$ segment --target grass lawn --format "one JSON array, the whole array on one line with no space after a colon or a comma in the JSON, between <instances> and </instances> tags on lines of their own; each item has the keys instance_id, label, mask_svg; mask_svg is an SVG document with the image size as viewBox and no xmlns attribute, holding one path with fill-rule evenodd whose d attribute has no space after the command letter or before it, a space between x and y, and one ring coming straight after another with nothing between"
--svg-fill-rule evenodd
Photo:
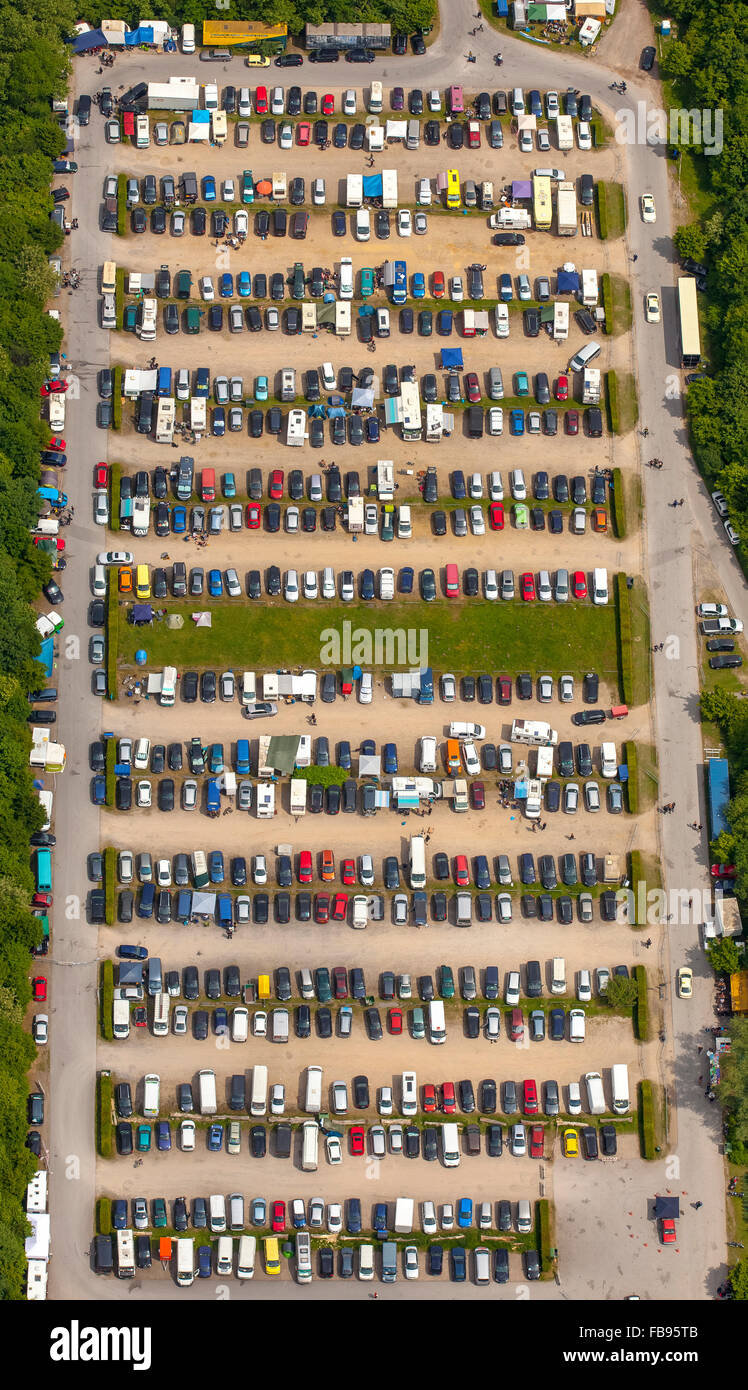
<instances>
[{"instance_id":1,"label":"grass lawn","mask_svg":"<svg viewBox=\"0 0 748 1390\"><path fill-rule=\"evenodd\" d=\"M637 578L633 587L630 604L632 635L632 657L635 707L649 700L651 689L651 662L650 649L651 641L649 611L647 590L641 579Z\"/></svg>"},{"instance_id":2,"label":"grass lawn","mask_svg":"<svg viewBox=\"0 0 748 1390\"><path fill-rule=\"evenodd\" d=\"M624 190L621 184L601 181L598 185L599 193L604 199L606 214L608 239L620 238L624 233L626 222L626 214Z\"/></svg>"},{"instance_id":3,"label":"grass lawn","mask_svg":"<svg viewBox=\"0 0 748 1390\"><path fill-rule=\"evenodd\" d=\"M209 600L201 604L165 603L165 609L185 615L185 627L172 631L162 622L149 629L135 629L124 623L120 624L120 656L122 665L135 670L134 651L142 646L147 651L149 666L250 668L261 670L292 667L319 668L321 648L333 626L342 636L344 620L355 630L400 629L418 631L424 627L428 635L428 663L437 671L470 672L543 671L555 676L567 671L578 675L593 667L605 682L618 686L618 662L615 608L578 604L554 605L552 612L541 604L437 603L398 603L334 606L288 605L281 600L267 601L261 607L229 600ZM208 608L212 614L212 628L198 628L192 624L190 614ZM406 666L419 664L417 659L402 662ZM342 656L334 665L347 664ZM356 660L354 634L352 661ZM361 662L371 668L371 660Z\"/></svg>"},{"instance_id":4,"label":"grass lawn","mask_svg":"<svg viewBox=\"0 0 748 1390\"><path fill-rule=\"evenodd\" d=\"M630 288L629 282L623 277L618 275L609 275L612 300L612 322L608 331L615 336L630 331L633 317Z\"/></svg>"},{"instance_id":5,"label":"grass lawn","mask_svg":"<svg viewBox=\"0 0 748 1390\"><path fill-rule=\"evenodd\" d=\"M655 803L658 794L659 782L659 770L654 746L637 741L638 806L640 812L647 810ZM648 856L642 856L648 865L647 879L650 884L656 879L659 884L660 878L659 870L651 863Z\"/></svg>"},{"instance_id":6,"label":"grass lawn","mask_svg":"<svg viewBox=\"0 0 748 1390\"><path fill-rule=\"evenodd\" d=\"M618 397L619 431L621 435L628 433L635 427L639 417L639 411L635 380L633 374L628 372L619 372L617 376L618 386Z\"/></svg>"}]
</instances>

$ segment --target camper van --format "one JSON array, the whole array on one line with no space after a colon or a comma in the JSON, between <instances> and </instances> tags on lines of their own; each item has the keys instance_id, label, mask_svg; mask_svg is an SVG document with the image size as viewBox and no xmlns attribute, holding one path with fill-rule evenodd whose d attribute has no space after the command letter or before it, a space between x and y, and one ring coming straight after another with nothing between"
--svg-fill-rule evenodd
<instances>
[{"instance_id":1,"label":"camper van","mask_svg":"<svg viewBox=\"0 0 748 1390\"><path fill-rule=\"evenodd\" d=\"M315 1121L305 1121L302 1126L302 1171L317 1171L318 1159L319 1126Z\"/></svg>"},{"instance_id":2,"label":"camper van","mask_svg":"<svg viewBox=\"0 0 748 1390\"><path fill-rule=\"evenodd\" d=\"M426 881L425 841L423 836L412 836L410 844L410 858L409 877L411 890L425 889Z\"/></svg>"},{"instance_id":3,"label":"camper van","mask_svg":"<svg viewBox=\"0 0 748 1390\"><path fill-rule=\"evenodd\" d=\"M307 1077L304 1109L309 1114L318 1114L321 1108L322 1096L322 1068L317 1065L310 1065L307 1069Z\"/></svg>"}]
</instances>

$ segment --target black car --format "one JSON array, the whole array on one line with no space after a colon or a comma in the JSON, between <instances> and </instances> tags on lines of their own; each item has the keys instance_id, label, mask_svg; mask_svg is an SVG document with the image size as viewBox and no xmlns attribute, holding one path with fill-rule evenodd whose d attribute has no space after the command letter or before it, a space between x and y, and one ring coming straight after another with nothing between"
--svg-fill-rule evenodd
<instances>
[{"instance_id":1,"label":"black car","mask_svg":"<svg viewBox=\"0 0 748 1390\"><path fill-rule=\"evenodd\" d=\"M160 778L158 789L158 804L159 810L166 812L170 812L174 810L175 798L175 786L173 778Z\"/></svg>"},{"instance_id":2,"label":"black car","mask_svg":"<svg viewBox=\"0 0 748 1390\"><path fill-rule=\"evenodd\" d=\"M328 1247L322 1246L318 1252L318 1273L321 1278L332 1278L334 1274L334 1251Z\"/></svg>"},{"instance_id":3,"label":"black car","mask_svg":"<svg viewBox=\"0 0 748 1390\"><path fill-rule=\"evenodd\" d=\"M482 767L484 771L496 771L498 764L498 758L496 745L492 743L484 743L481 748Z\"/></svg>"},{"instance_id":4,"label":"black car","mask_svg":"<svg viewBox=\"0 0 748 1390\"><path fill-rule=\"evenodd\" d=\"M596 1130L591 1126L583 1126L581 1129L582 1150L585 1158L589 1160L597 1159L599 1153L597 1135Z\"/></svg>"},{"instance_id":5,"label":"black car","mask_svg":"<svg viewBox=\"0 0 748 1390\"><path fill-rule=\"evenodd\" d=\"M596 672L589 672L585 674L583 682L583 698L586 703L593 704L597 701L599 692L599 678Z\"/></svg>"},{"instance_id":6,"label":"black car","mask_svg":"<svg viewBox=\"0 0 748 1390\"><path fill-rule=\"evenodd\" d=\"M421 1149L422 1157L427 1161L435 1161L438 1156L438 1143L437 1132L434 1127L430 1126L423 1130L421 1141Z\"/></svg>"},{"instance_id":7,"label":"black car","mask_svg":"<svg viewBox=\"0 0 748 1390\"><path fill-rule=\"evenodd\" d=\"M486 1145L488 1157L501 1157L503 1149L503 1142L501 1125L496 1124L491 1124L487 1126L486 1135ZM494 1113L495 1105L490 1113Z\"/></svg>"},{"instance_id":8,"label":"black car","mask_svg":"<svg viewBox=\"0 0 748 1390\"><path fill-rule=\"evenodd\" d=\"M197 207L192 209L190 217L191 231L192 235L201 236L206 234L207 218L205 209Z\"/></svg>"},{"instance_id":9,"label":"black car","mask_svg":"<svg viewBox=\"0 0 748 1390\"><path fill-rule=\"evenodd\" d=\"M364 1110L368 1108L370 1101L370 1096L368 1078L364 1075L360 1075L353 1078L353 1086L354 1106L358 1109Z\"/></svg>"},{"instance_id":10,"label":"black car","mask_svg":"<svg viewBox=\"0 0 748 1390\"><path fill-rule=\"evenodd\" d=\"M602 1124L599 1132L603 1156L608 1157L617 1155L617 1138L615 1126L611 1124Z\"/></svg>"},{"instance_id":11,"label":"black car","mask_svg":"<svg viewBox=\"0 0 748 1390\"><path fill-rule=\"evenodd\" d=\"M216 696L216 673L210 670L205 670L200 677L200 697L203 702L207 703L211 703L215 702Z\"/></svg>"},{"instance_id":12,"label":"black car","mask_svg":"<svg viewBox=\"0 0 748 1390\"><path fill-rule=\"evenodd\" d=\"M533 684L531 675L528 673L519 673L516 679L517 699L526 700L531 699L533 695Z\"/></svg>"},{"instance_id":13,"label":"black car","mask_svg":"<svg viewBox=\"0 0 748 1390\"><path fill-rule=\"evenodd\" d=\"M311 1033L311 1012L308 1005L302 1004L296 1009L296 1036L299 1038L308 1038Z\"/></svg>"},{"instance_id":14,"label":"black car","mask_svg":"<svg viewBox=\"0 0 748 1390\"><path fill-rule=\"evenodd\" d=\"M381 1040L383 1035L382 1024L378 1009L371 1007L364 1011L365 1024L368 1036L370 1040Z\"/></svg>"},{"instance_id":15,"label":"black car","mask_svg":"<svg viewBox=\"0 0 748 1390\"><path fill-rule=\"evenodd\" d=\"M324 1039L330 1038L333 1032L332 1023L332 1015L331 1011L328 1007L324 1006L318 1009L316 1015L317 1036Z\"/></svg>"},{"instance_id":16,"label":"black car","mask_svg":"<svg viewBox=\"0 0 748 1390\"><path fill-rule=\"evenodd\" d=\"M464 132L462 124L455 120L448 128L448 143L453 150L459 150L463 148L464 144Z\"/></svg>"},{"instance_id":17,"label":"black car","mask_svg":"<svg viewBox=\"0 0 748 1390\"><path fill-rule=\"evenodd\" d=\"M116 789L116 805L118 810L130 810L132 802L132 779L128 776L121 776L117 778Z\"/></svg>"},{"instance_id":18,"label":"black car","mask_svg":"<svg viewBox=\"0 0 748 1390\"><path fill-rule=\"evenodd\" d=\"M121 1121L116 1124L116 1141L117 1153L121 1156L130 1156L133 1151L133 1141L132 1126L129 1122Z\"/></svg>"},{"instance_id":19,"label":"black car","mask_svg":"<svg viewBox=\"0 0 748 1390\"><path fill-rule=\"evenodd\" d=\"M418 1158L420 1155L420 1131L415 1125L409 1125L405 1127L403 1136L404 1144L404 1153L407 1158Z\"/></svg>"},{"instance_id":20,"label":"black car","mask_svg":"<svg viewBox=\"0 0 748 1390\"><path fill-rule=\"evenodd\" d=\"M348 129L346 124L342 123L336 123L333 129L332 145L336 148L346 148L348 137Z\"/></svg>"},{"instance_id":21,"label":"black car","mask_svg":"<svg viewBox=\"0 0 748 1390\"><path fill-rule=\"evenodd\" d=\"M656 49L652 46L646 46L642 51L640 58L640 66L641 70L648 72L652 70L656 56Z\"/></svg>"},{"instance_id":22,"label":"black car","mask_svg":"<svg viewBox=\"0 0 748 1390\"><path fill-rule=\"evenodd\" d=\"M340 210L335 210L332 214L332 232L334 237L340 237L346 235L347 226L345 213Z\"/></svg>"},{"instance_id":23,"label":"black car","mask_svg":"<svg viewBox=\"0 0 748 1390\"><path fill-rule=\"evenodd\" d=\"M458 1099L461 1110L465 1113L473 1113L475 1109L475 1100L473 1084L470 1080L460 1080L457 1085Z\"/></svg>"},{"instance_id":24,"label":"black car","mask_svg":"<svg viewBox=\"0 0 748 1390\"><path fill-rule=\"evenodd\" d=\"M349 146L351 150L362 150L364 144L366 132L365 126L361 123L355 123L350 131Z\"/></svg>"},{"instance_id":25,"label":"black car","mask_svg":"<svg viewBox=\"0 0 748 1390\"><path fill-rule=\"evenodd\" d=\"M480 1036L480 1029L481 1019L480 1010L475 1006L471 1004L464 1012L464 1019L466 1035L469 1039L474 1040Z\"/></svg>"},{"instance_id":26,"label":"black car","mask_svg":"<svg viewBox=\"0 0 748 1390\"><path fill-rule=\"evenodd\" d=\"M428 1246L426 1267L428 1275L441 1276L443 1269L443 1262L444 1252L442 1246L436 1244Z\"/></svg>"},{"instance_id":27,"label":"black car","mask_svg":"<svg viewBox=\"0 0 748 1390\"><path fill-rule=\"evenodd\" d=\"M440 142L440 125L439 121L429 119L424 126L424 141L427 146L437 146Z\"/></svg>"},{"instance_id":28,"label":"black car","mask_svg":"<svg viewBox=\"0 0 748 1390\"><path fill-rule=\"evenodd\" d=\"M276 135L276 125L274 120L270 119L264 119L261 123L261 141L264 143L275 143Z\"/></svg>"},{"instance_id":29,"label":"black car","mask_svg":"<svg viewBox=\"0 0 748 1390\"><path fill-rule=\"evenodd\" d=\"M267 1144L266 1131L264 1126L258 1125L250 1127L249 1136L249 1141L250 1151L253 1158L264 1158L266 1154Z\"/></svg>"},{"instance_id":30,"label":"black car","mask_svg":"<svg viewBox=\"0 0 748 1390\"><path fill-rule=\"evenodd\" d=\"M491 1114L495 1113L497 1106L497 1089L495 1080L489 1078L482 1081L480 1087L480 1111L484 1114Z\"/></svg>"},{"instance_id":31,"label":"black car","mask_svg":"<svg viewBox=\"0 0 748 1390\"><path fill-rule=\"evenodd\" d=\"M462 676L460 684L461 695L462 701L471 702L475 700L475 678L470 675ZM467 593L467 589L464 591Z\"/></svg>"},{"instance_id":32,"label":"black car","mask_svg":"<svg viewBox=\"0 0 748 1390\"><path fill-rule=\"evenodd\" d=\"M139 234L145 233L147 229L147 215L144 208L139 207L132 210L131 217L131 227L133 232Z\"/></svg>"}]
</instances>

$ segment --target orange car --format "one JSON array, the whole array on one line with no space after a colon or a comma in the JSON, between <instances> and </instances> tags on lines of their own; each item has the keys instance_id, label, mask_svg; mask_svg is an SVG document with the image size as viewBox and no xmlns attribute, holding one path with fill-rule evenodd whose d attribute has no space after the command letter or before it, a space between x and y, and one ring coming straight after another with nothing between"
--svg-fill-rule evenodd
<instances>
[{"instance_id":1,"label":"orange car","mask_svg":"<svg viewBox=\"0 0 748 1390\"><path fill-rule=\"evenodd\" d=\"M321 866L320 877L323 882L329 882L334 880L335 874L335 862L333 850L328 849L321 852Z\"/></svg>"},{"instance_id":2,"label":"orange car","mask_svg":"<svg viewBox=\"0 0 748 1390\"><path fill-rule=\"evenodd\" d=\"M118 586L121 593L133 592L133 571L131 566L122 566L118 572Z\"/></svg>"},{"instance_id":3,"label":"orange car","mask_svg":"<svg viewBox=\"0 0 748 1390\"><path fill-rule=\"evenodd\" d=\"M592 529L597 532L603 533L607 531L608 518L606 509L598 507L593 509L592 516Z\"/></svg>"},{"instance_id":4,"label":"orange car","mask_svg":"<svg viewBox=\"0 0 748 1390\"><path fill-rule=\"evenodd\" d=\"M434 272L432 278L432 294L434 298L443 298L445 294L445 280L444 273L440 270Z\"/></svg>"}]
</instances>

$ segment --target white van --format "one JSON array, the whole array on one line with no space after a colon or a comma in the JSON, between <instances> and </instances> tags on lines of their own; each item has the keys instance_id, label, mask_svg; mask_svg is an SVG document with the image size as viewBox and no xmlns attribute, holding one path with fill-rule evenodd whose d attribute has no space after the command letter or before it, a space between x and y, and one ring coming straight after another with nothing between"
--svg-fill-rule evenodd
<instances>
[{"instance_id":1,"label":"white van","mask_svg":"<svg viewBox=\"0 0 748 1390\"><path fill-rule=\"evenodd\" d=\"M187 55L195 54L195 26L191 23L185 23L182 27L181 35L182 49L183 53Z\"/></svg>"},{"instance_id":2,"label":"white van","mask_svg":"<svg viewBox=\"0 0 748 1390\"><path fill-rule=\"evenodd\" d=\"M252 1235L244 1235L239 1239L236 1274L238 1279L253 1279L256 1257L256 1237Z\"/></svg>"},{"instance_id":3,"label":"white van","mask_svg":"<svg viewBox=\"0 0 748 1390\"><path fill-rule=\"evenodd\" d=\"M476 1284L483 1285L489 1284L491 1279L490 1266L490 1253L487 1247L475 1247L474 1255L475 1263L475 1278Z\"/></svg>"},{"instance_id":4,"label":"white van","mask_svg":"<svg viewBox=\"0 0 748 1390\"><path fill-rule=\"evenodd\" d=\"M430 773L436 771L436 761L437 741L435 737L431 736L422 736L420 742L420 756L419 769L422 774Z\"/></svg>"},{"instance_id":5,"label":"white van","mask_svg":"<svg viewBox=\"0 0 748 1390\"><path fill-rule=\"evenodd\" d=\"M397 531L398 539L410 539L412 535L411 508L408 504L398 506L398 524Z\"/></svg>"},{"instance_id":6,"label":"white van","mask_svg":"<svg viewBox=\"0 0 748 1390\"><path fill-rule=\"evenodd\" d=\"M136 743L133 758L133 765L136 770L146 771L148 768L150 749L150 739L146 737L140 737Z\"/></svg>"},{"instance_id":7,"label":"white van","mask_svg":"<svg viewBox=\"0 0 748 1390\"><path fill-rule=\"evenodd\" d=\"M287 1043L289 1038L289 1011L285 1008L277 1008L272 1011L271 1018L271 1037L273 1042L278 1043Z\"/></svg>"},{"instance_id":8,"label":"white van","mask_svg":"<svg viewBox=\"0 0 748 1390\"><path fill-rule=\"evenodd\" d=\"M336 592L334 568L328 566L323 569L321 589L322 597L327 600L336 598Z\"/></svg>"},{"instance_id":9,"label":"white van","mask_svg":"<svg viewBox=\"0 0 748 1390\"><path fill-rule=\"evenodd\" d=\"M229 1226L232 1231L243 1230L245 1225L244 1214L244 1199L241 1194L235 1193L230 1195L229 1200Z\"/></svg>"},{"instance_id":10,"label":"white van","mask_svg":"<svg viewBox=\"0 0 748 1390\"><path fill-rule=\"evenodd\" d=\"M214 1194L209 1197L209 1225L211 1232L216 1233L226 1232L226 1216L225 1199L222 1194Z\"/></svg>"},{"instance_id":11,"label":"white van","mask_svg":"<svg viewBox=\"0 0 748 1390\"><path fill-rule=\"evenodd\" d=\"M569 360L569 371L575 372L582 371L593 360L599 355L601 348L599 344L595 343L587 343Z\"/></svg>"},{"instance_id":12,"label":"white van","mask_svg":"<svg viewBox=\"0 0 748 1390\"><path fill-rule=\"evenodd\" d=\"M340 264L339 283L340 281L340 298L343 300L352 300L354 289L353 268L352 259L349 257L342 257Z\"/></svg>"},{"instance_id":13,"label":"white van","mask_svg":"<svg viewBox=\"0 0 748 1390\"><path fill-rule=\"evenodd\" d=\"M231 1237L227 1236L222 1236L219 1240L217 1245L216 1272L221 1275L230 1275L233 1270L233 1241Z\"/></svg>"},{"instance_id":14,"label":"white van","mask_svg":"<svg viewBox=\"0 0 748 1390\"><path fill-rule=\"evenodd\" d=\"M433 1044L440 1044L446 1041L446 1027L444 1005L439 999L429 1002L429 1013L428 1017L429 1031L429 1041Z\"/></svg>"},{"instance_id":15,"label":"white van","mask_svg":"<svg viewBox=\"0 0 748 1390\"><path fill-rule=\"evenodd\" d=\"M586 1016L584 1010L575 1008L570 1010L569 1017L569 1038L571 1042L584 1042L586 1034Z\"/></svg>"},{"instance_id":16,"label":"white van","mask_svg":"<svg viewBox=\"0 0 748 1390\"><path fill-rule=\"evenodd\" d=\"M516 1224L518 1233L526 1234L532 1230L532 1214L530 1201L526 1199L522 1199L518 1201L517 1212L517 1219Z\"/></svg>"},{"instance_id":17,"label":"white van","mask_svg":"<svg viewBox=\"0 0 748 1390\"><path fill-rule=\"evenodd\" d=\"M316 1171L318 1166L318 1155L319 1127L316 1121L305 1121L302 1126L302 1171Z\"/></svg>"},{"instance_id":18,"label":"white van","mask_svg":"<svg viewBox=\"0 0 748 1390\"><path fill-rule=\"evenodd\" d=\"M310 1065L307 1069L306 1091L304 1109L309 1114L318 1114L321 1108L322 1090L322 1068L317 1065Z\"/></svg>"},{"instance_id":19,"label":"white van","mask_svg":"<svg viewBox=\"0 0 748 1390\"><path fill-rule=\"evenodd\" d=\"M601 749L601 772L603 777L608 778L612 778L616 776L618 769L618 762L615 744L612 742L603 742Z\"/></svg>"},{"instance_id":20,"label":"white van","mask_svg":"<svg viewBox=\"0 0 748 1390\"><path fill-rule=\"evenodd\" d=\"M612 1106L614 1114L627 1114L630 1107L628 1069L626 1064L614 1064L611 1068Z\"/></svg>"},{"instance_id":21,"label":"white van","mask_svg":"<svg viewBox=\"0 0 748 1390\"><path fill-rule=\"evenodd\" d=\"M608 582L607 569L603 568L596 568L593 570L592 599L594 605L607 605L608 601Z\"/></svg>"},{"instance_id":22,"label":"white van","mask_svg":"<svg viewBox=\"0 0 748 1390\"><path fill-rule=\"evenodd\" d=\"M299 1231L296 1235L295 1247L296 1259L296 1268L297 1282L302 1283L311 1282L312 1276L311 1238L307 1231Z\"/></svg>"},{"instance_id":23,"label":"white van","mask_svg":"<svg viewBox=\"0 0 748 1390\"><path fill-rule=\"evenodd\" d=\"M552 962L550 992L553 994L561 995L565 993L567 988L565 959L562 957L555 957Z\"/></svg>"},{"instance_id":24,"label":"white van","mask_svg":"<svg viewBox=\"0 0 748 1390\"><path fill-rule=\"evenodd\" d=\"M314 998L314 987L312 975L310 970L305 968L299 971L299 985L301 997L306 1000Z\"/></svg>"},{"instance_id":25,"label":"white van","mask_svg":"<svg viewBox=\"0 0 748 1390\"><path fill-rule=\"evenodd\" d=\"M358 1250L358 1276L360 1280L368 1281L374 1279L374 1246L371 1244L362 1244Z\"/></svg>"},{"instance_id":26,"label":"white van","mask_svg":"<svg viewBox=\"0 0 748 1390\"><path fill-rule=\"evenodd\" d=\"M587 1094L587 1105L588 1113L592 1115L604 1114L606 1109L602 1078L600 1074L595 1072L585 1074L585 1083Z\"/></svg>"},{"instance_id":27,"label":"white van","mask_svg":"<svg viewBox=\"0 0 748 1390\"><path fill-rule=\"evenodd\" d=\"M512 115L525 114L525 101L522 87L515 87L512 92L511 107Z\"/></svg>"},{"instance_id":28,"label":"white van","mask_svg":"<svg viewBox=\"0 0 748 1390\"><path fill-rule=\"evenodd\" d=\"M267 1065L254 1065L253 1070L251 1099L250 1106L250 1115L255 1116L261 1116L266 1113L267 1105L268 1073Z\"/></svg>"},{"instance_id":29,"label":"white van","mask_svg":"<svg viewBox=\"0 0 748 1390\"><path fill-rule=\"evenodd\" d=\"M358 208L355 214L355 236L358 241L364 242L370 240L371 228L371 222L370 213L368 208Z\"/></svg>"},{"instance_id":30,"label":"white van","mask_svg":"<svg viewBox=\"0 0 748 1390\"><path fill-rule=\"evenodd\" d=\"M143 1115L148 1118L158 1117L160 1109L160 1077L156 1074L149 1074L144 1077L144 1090Z\"/></svg>"},{"instance_id":31,"label":"white van","mask_svg":"<svg viewBox=\"0 0 748 1390\"><path fill-rule=\"evenodd\" d=\"M456 1123L443 1123L441 1127L442 1155L445 1167L460 1166L459 1128Z\"/></svg>"},{"instance_id":32,"label":"white van","mask_svg":"<svg viewBox=\"0 0 748 1390\"><path fill-rule=\"evenodd\" d=\"M232 1010L231 1021L231 1041L239 1043L247 1042L248 1037L249 1013L247 1008L243 1006L237 1006Z\"/></svg>"},{"instance_id":33,"label":"white van","mask_svg":"<svg viewBox=\"0 0 748 1390\"><path fill-rule=\"evenodd\" d=\"M153 1030L154 1036L163 1036L168 1035L169 1027L170 998L168 994L162 992L157 995L154 1001Z\"/></svg>"},{"instance_id":34,"label":"white van","mask_svg":"<svg viewBox=\"0 0 748 1390\"><path fill-rule=\"evenodd\" d=\"M240 686L242 705L254 705L257 701L256 680L254 671L243 671Z\"/></svg>"},{"instance_id":35,"label":"white van","mask_svg":"<svg viewBox=\"0 0 748 1390\"><path fill-rule=\"evenodd\" d=\"M93 570L92 592L96 598L105 598L107 594L107 580L105 566L96 564Z\"/></svg>"},{"instance_id":36,"label":"white van","mask_svg":"<svg viewBox=\"0 0 748 1390\"><path fill-rule=\"evenodd\" d=\"M410 854L409 877L411 890L425 889L426 882L425 841L423 836L412 836L410 842Z\"/></svg>"},{"instance_id":37,"label":"white van","mask_svg":"<svg viewBox=\"0 0 748 1390\"><path fill-rule=\"evenodd\" d=\"M403 1116L411 1116L417 1113L418 1107L417 1077L415 1071L403 1071L402 1080L401 1112Z\"/></svg>"},{"instance_id":38,"label":"white van","mask_svg":"<svg viewBox=\"0 0 748 1390\"><path fill-rule=\"evenodd\" d=\"M421 178L418 183L417 198L417 202L422 206L430 206L432 202L432 193L430 179L426 178Z\"/></svg>"}]
</instances>

